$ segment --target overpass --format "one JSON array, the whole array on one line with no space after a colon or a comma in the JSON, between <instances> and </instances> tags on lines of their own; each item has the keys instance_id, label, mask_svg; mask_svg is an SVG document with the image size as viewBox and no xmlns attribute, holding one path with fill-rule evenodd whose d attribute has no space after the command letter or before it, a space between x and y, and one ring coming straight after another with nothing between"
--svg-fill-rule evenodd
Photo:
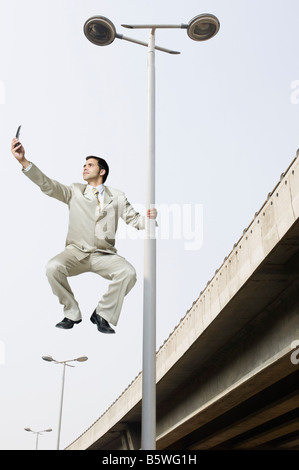
<instances>
[{"instance_id":1,"label":"overpass","mask_svg":"<svg viewBox=\"0 0 299 470\"><path fill-rule=\"evenodd\" d=\"M299 225L299 158L297 150L297 155L242 235L193 305L157 352L156 357L157 381L157 426L156 443L157 449L184 450L299 449ZM141 421L142 373L140 373L98 420L70 445L65 450L138 450L141 445Z\"/></svg>"}]
</instances>

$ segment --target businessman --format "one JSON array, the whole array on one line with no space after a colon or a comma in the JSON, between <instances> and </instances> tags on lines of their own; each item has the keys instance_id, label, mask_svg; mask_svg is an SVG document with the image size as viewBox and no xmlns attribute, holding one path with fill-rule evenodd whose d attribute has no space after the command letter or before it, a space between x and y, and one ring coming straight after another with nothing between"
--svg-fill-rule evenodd
<instances>
[{"instance_id":1,"label":"businessman","mask_svg":"<svg viewBox=\"0 0 299 470\"><path fill-rule=\"evenodd\" d=\"M116 333L110 324L117 326L124 298L136 283L136 272L133 266L126 260L117 254L115 246L115 235L120 217L128 224L138 229L145 229L145 217L136 212L127 200L122 191L104 185L109 173L109 166L104 159L93 156L86 157L83 168L83 179L86 184L74 183L68 186L49 178L31 162L25 156L25 149L18 139L14 137L11 149L12 153L22 166L23 173L47 195L67 204L69 208L69 224L65 250L50 260L46 268L46 273L53 292L58 298L64 309L64 318L55 326L64 329L71 329L75 324L79 324L82 320L80 309L72 291L67 278L86 272L93 272L111 281L107 291L102 297L91 316L90 321L97 326L98 331L108 334ZM153 219L157 217L157 209L149 209L146 214L148 218Z\"/></svg>"}]
</instances>

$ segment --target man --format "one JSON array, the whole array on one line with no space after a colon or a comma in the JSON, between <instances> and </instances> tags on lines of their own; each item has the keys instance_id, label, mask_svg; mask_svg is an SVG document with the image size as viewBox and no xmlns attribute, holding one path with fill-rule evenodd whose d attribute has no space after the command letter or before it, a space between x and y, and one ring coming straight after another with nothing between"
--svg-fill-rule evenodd
<instances>
[{"instance_id":1,"label":"man","mask_svg":"<svg viewBox=\"0 0 299 470\"><path fill-rule=\"evenodd\" d=\"M138 229L145 229L145 217L136 212L127 200L123 192L104 185L109 172L109 166L104 159L92 156L87 157L83 169L83 179L87 184L75 183L67 186L49 178L34 165L25 158L25 149L17 138L13 138L11 149L12 153L22 166L22 170L27 177L41 188L45 194L67 204L69 208L69 225L65 250L49 261L46 270L47 277L54 293L64 307L64 319L55 326L64 329L70 329L82 321L80 309L68 282L67 278L86 272L94 272L111 281L108 290L99 302L90 319L97 327L100 332L110 334L115 332L110 323L116 327L124 298L136 283L136 273L134 267L122 257L118 255L115 246L115 235L120 217L128 224ZM155 219L157 215L156 209L148 209L147 218Z\"/></svg>"}]
</instances>

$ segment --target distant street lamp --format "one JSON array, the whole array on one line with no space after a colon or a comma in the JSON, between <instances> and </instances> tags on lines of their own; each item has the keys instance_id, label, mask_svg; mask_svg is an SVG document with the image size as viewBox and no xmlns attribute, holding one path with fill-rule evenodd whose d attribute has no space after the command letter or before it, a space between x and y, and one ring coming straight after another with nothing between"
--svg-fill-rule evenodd
<instances>
[{"instance_id":1,"label":"distant street lamp","mask_svg":"<svg viewBox=\"0 0 299 470\"><path fill-rule=\"evenodd\" d=\"M63 364L62 386L61 395L60 409L59 418L58 430L57 445L57 450L59 450L60 444L60 438L61 428L62 418L63 400L64 394L65 374L65 370L66 366L73 367L75 367L67 363L76 361L79 362L84 362L88 360L87 356L82 356L75 359L70 360L60 361L55 360L52 356L48 355L46 356L42 356L42 359L48 362L53 362L56 364Z\"/></svg>"},{"instance_id":2,"label":"distant street lamp","mask_svg":"<svg viewBox=\"0 0 299 470\"><path fill-rule=\"evenodd\" d=\"M33 432L31 433L36 434L36 450L38 450L38 439L40 434L47 432L51 432L52 430L51 428L39 431L34 431L32 430L28 427L23 429L28 432Z\"/></svg>"},{"instance_id":3,"label":"distant street lamp","mask_svg":"<svg viewBox=\"0 0 299 470\"><path fill-rule=\"evenodd\" d=\"M179 54L179 52L163 48L155 45L155 31L160 28L165 29L179 28L186 29L189 37L196 41L204 41L210 39L218 33L220 26L219 20L214 15L208 14L201 14L196 16L187 24L153 24L133 25L123 24L122 26L131 29L150 29L149 43L147 43L118 34L114 25L108 18L101 16L95 16L88 19L84 25L84 33L88 40L97 46L105 46L111 44L115 38L121 39L148 47L148 133L146 210L155 206L155 49L172 54ZM150 450L155 449L156 443L156 253L155 220L147 220L144 253L144 287L143 310L143 363L142 386L142 449Z\"/></svg>"}]
</instances>

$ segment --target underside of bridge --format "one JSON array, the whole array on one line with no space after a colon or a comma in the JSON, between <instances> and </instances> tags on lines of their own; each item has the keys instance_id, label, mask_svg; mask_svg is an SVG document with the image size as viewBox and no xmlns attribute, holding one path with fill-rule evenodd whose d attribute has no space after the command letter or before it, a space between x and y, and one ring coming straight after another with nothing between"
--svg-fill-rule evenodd
<instances>
[{"instance_id":1,"label":"underside of bridge","mask_svg":"<svg viewBox=\"0 0 299 470\"><path fill-rule=\"evenodd\" d=\"M299 353L295 352L299 345L299 225L297 222L280 243L268 256L239 292L233 298L184 355L157 384L157 449L193 450L198 449L207 450L224 449L228 450L249 449L299 449ZM140 449L141 403L138 403L127 415L88 449Z\"/></svg>"}]
</instances>

